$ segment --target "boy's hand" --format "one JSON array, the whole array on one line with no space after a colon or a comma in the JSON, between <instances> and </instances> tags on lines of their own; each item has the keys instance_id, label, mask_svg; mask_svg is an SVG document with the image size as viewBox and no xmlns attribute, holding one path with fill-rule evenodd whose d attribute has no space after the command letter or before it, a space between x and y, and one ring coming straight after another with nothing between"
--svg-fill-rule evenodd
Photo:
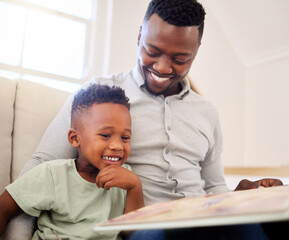
<instances>
[{"instance_id":1,"label":"boy's hand","mask_svg":"<svg viewBox=\"0 0 289 240\"><path fill-rule=\"evenodd\" d=\"M255 189L261 187L267 187L278 186L283 185L282 181L278 179L265 178L255 181L250 181L246 179L241 180L240 182L234 191L245 190L251 189Z\"/></svg>"},{"instance_id":2,"label":"boy's hand","mask_svg":"<svg viewBox=\"0 0 289 240\"><path fill-rule=\"evenodd\" d=\"M112 187L117 187L128 191L127 192L126 203L124 213L127 213L131 211L135 210L144 206L142 186L141 182L137 175L130 171L120 166L116 165L110 165L105 168L101 170L98 174L96 178L96 185L105 189L108 190Z\"/></svg>"},{"instance_id":3,"label":"boy's hand","mask_svg":"<svg viewBox=\"0 0 289 240\"><path fill-rule=\"evenodd\" d=\"M100 187L105 189L108 190L112 187L117 187L125 190L129 190L139 183L140 181L138 177L132 172L118 165L110 165L105 168L101 170L98 174L96 178L96 183L97 187Z\"/></svg>"}]
</instances>

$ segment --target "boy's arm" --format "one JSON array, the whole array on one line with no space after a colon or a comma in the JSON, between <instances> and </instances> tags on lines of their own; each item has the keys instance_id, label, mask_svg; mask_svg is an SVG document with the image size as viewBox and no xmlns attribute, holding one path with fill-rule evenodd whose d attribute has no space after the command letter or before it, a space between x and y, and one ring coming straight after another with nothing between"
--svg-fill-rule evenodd
<instances>
[{"instance_id":1,"label":"boy's arm","mask_svg":"<svg viewBox=\"0 0 289 240\"><path fill-rule=\"evenodd\" d=\"M118 187L127 190L126 204L124 213L126 213L135 210L144 206L142 186L141 182L137 175L130 171L122 167L115 165L111 165L101 170L96 178L96 185L105 189L108 190L112 187Z\"/></svg>"},{"instance_id":2,"label":"boy's arm","mask_svg":"<svg viewBox=\"0 0 289 240\"><path fill-rule=\"evenodd\" d=\"M126 204L124 213L127 213L134 210L144 207L144 203L142 185L140 179L133 173L131 174L134 174L136 178L135 177L134 183L135 183L133 187L127 190Z\"/></svg>"},{"instance_id":3,"label":"boy's arm","mask_svg":"<svg viewBox=\"0 0 289 240\"><path fill-rule=\"evenodd\" d=\"M6 189L1 195L0 198L0 236L2 235L5 229L7 224L11 218L21 211L21 209L14 200L8 192Z\"/></svg>"}]
</instances>

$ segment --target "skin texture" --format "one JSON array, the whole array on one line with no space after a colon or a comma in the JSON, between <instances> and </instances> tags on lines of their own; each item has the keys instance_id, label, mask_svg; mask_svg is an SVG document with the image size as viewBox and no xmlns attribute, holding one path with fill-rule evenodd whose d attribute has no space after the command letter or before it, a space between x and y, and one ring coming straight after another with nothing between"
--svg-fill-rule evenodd
<instances>
[{"instance_id":1,"label":"skin texture","mask_svg":"<svg viewBox=\"0 0 289 240\"><path fill-rule=\"evenodd\" d=\"M183 80L187 75L200 46L199 35L197 26L187 27L179 27L168 24L155 14L153 14L147 22L144 22L140 30L138 40L138 65L145 82L147 88L149 92L155 95L163 94L164 96L168 96L179 93L181 89L179 82ZM150 73L152 73L159 77L168 79L162 82L157 82L153 75Z\"/></svg>"},{"instance_id":2,"label":"skin texture","mask_svg":"<svg viewBox=\"0 0 289 240\"><path fill-rule=\"evenodd\" d=\"M109 103L104 103L102 104L95 104L86 111L81 113L81 117L77 121L73 121L72 126L68 134L68 139L72 146L78 149L79 156L76 162L77 169L81 176L88 181L94 182L99 172L100 171L109 166L117 165L118 166L122 165L127 159L130 153L131 125L131 120L129 111L124 105ZM120 161L110 161L103 158L108 157L118 158Z\"/></svg>"},{"instance_id":3,"label":"skin texture","mask_svg":"<svg viewBox=\"0 0 289 240\"><path fill-rule=\"evenodd\" d=\"M140 180L134 173L120 166L127 160L130 153L131 125L131 119L129 111L126 107L120 104L107 103L93 105L72 123L72 127L69 131L68 135L68 139L71 145L78 149L79 157L76 161L76 167L79 174L86 180L90 182L96 183L97 187L108 190L112 187L118 187L127 190L127 196L125 209L124 213L126 213L144 206L142 187ZM7 222L21 210L9 193L5 190L0 197L0 237L6 226ZM120 159L117 161L112 161L108 158Z\"/></svg>"}]
</instances>

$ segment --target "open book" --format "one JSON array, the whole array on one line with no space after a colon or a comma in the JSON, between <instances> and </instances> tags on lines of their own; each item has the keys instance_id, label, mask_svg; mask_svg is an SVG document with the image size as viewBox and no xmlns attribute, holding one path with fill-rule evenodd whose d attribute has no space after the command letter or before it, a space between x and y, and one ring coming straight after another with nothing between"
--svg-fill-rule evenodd
<instances>
[{"instance_id":1,"label":"open book","mask_svg":"<svg viewBox=\"0 0 289 240\"><path fill-rule=\"evenodd\" d=\"M94 231L100 231L129 230L154 229L181 228L188 227L212 226L264 222L270 222L282 220L289 220L289 186L277 186L279 187L263 188L218 194L212 195L182 198L178 200L160 203L148 206L126 214L95 226Z\"/></svg>"}]
</instances>

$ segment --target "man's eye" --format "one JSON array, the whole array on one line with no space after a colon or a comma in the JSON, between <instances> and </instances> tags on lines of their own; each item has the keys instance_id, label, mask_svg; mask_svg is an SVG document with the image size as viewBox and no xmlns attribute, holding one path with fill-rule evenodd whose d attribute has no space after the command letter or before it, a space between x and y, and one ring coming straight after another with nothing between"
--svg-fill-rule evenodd
<instances>
[{"instance_id":1,"label":"man's eye","mask_svg":"<svg viewBox=\"0 0 289 240\"><path fill-rule=\"evenodd\" d=\"M189 63L189 60L185 60L175 59L173 60L176 64L181 65L183 65L187 63L188 61Z\"/></svg>"},{"instance_id":2,"label":"man's eye","mask_svg":"<svg viewBox=\"0 0 289 240\"><path fill-rule=\"evenodd\" d=\"M145 49L146 54L150 57L157 57L161 54L157 53L153 53Z\"/></svg>"},{"instance_id":3,"label":"man's eye","mask_svg":"<svg viewBox=\"0 0 289 240\"><path fill-rule=\"evenodd\" d=\"M150 57L158 57L160 55L158 54L154 54L147 52L147 55Z\"/></svg>"}]
</instances>

